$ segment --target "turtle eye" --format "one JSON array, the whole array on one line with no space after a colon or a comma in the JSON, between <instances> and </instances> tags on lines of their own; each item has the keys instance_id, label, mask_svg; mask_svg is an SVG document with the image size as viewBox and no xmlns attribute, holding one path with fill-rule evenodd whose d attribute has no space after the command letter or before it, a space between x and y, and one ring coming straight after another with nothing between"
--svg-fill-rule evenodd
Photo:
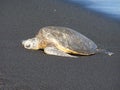
<instances>
[{"instance_id":1,"label":"turtle eye","mask_svg":"<svg viewBox=\"0 0 120 90\"><path fill-rule=\"evenodd\" d=\"M29 48L30 46L30 44L28 44L27 43L26 48Z\"/></svg>"},{"instance_id":2,"label":"turtle eye","mask_svg":"<svg viewBox=\"0 0 120 90\"><path fill-rule=\"evenodd\" d=\"M26 43L25 48L30 49L31 47L31 43Z\"/></svg>"}]
</instances>

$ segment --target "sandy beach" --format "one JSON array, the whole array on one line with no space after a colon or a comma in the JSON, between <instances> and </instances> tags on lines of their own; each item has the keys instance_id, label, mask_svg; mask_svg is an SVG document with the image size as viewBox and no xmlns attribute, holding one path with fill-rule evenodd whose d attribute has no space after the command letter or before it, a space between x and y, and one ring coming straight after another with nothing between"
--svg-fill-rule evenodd
<instances>
[{"instance_id":1,"label":"sandy beach","mask_svg":"<svg viewBox=\"0 0 120 90\"><path fill-rule=\"evenodd\" d=\"M120 90L120 22L109 18L107 18L80 7L80 6L62 1L54 0L23 0L25 1L19 0L2 0L0 3L0 51L1 49L0 58L0 90ZM115 53L113 56L109 56L103 53L96 54L91 56L79 56L79 58L69 58L54 56L47 55L41 50L37 51L27 50L22 47L21 42L22 40L33 37L35 36L41 27L47 26L51 26L49 25L59 26L63 26L71 28L83 34L95 42L98 46L98 47L106 49L111 51Z\"/></svg>"}]
</instances>

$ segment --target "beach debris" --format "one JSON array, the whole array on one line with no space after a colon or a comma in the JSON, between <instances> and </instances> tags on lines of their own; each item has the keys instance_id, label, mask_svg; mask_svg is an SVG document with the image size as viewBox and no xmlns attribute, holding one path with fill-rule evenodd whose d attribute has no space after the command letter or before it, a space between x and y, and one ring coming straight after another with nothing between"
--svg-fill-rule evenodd
<instances>
[{"instance_id":1,"label":"beach debris","mask_svg":"<svg viewBox=\"0 0 120 90\"><path fill-rule=\"evenodd\" d=\"M22 45L25 47L23 48L35 50L44 49L44 51L46 54L53 55L68 57L76 57L79 55L91 55L102 52L110 56L114 53L108 51L104 49L98 49L97 45L91 40L82 34L72 29L66 27L54 26L48 26L41 28L36 36L32 38L25 40L22 41ZM75 56L76 54L77 56Z\"/></svg>"},{"instance_id":2,"label":"beach debris","mask_svg":"<svg viewBox=\"0 0 120 90\"><path fill-rule=\"evenodd\" d=\"M54 9L53 11L56 12L58 10Z\"/></svg>"}]
</instances>

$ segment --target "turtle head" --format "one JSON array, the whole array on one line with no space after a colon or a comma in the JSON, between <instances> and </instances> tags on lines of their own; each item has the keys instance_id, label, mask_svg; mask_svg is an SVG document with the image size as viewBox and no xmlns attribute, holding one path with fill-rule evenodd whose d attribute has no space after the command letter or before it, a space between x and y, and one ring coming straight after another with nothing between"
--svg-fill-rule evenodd
<instances>
[{"instance_id":1,"label":"turtle head","mask_svg":"<svg viewBox=\"0 0 120 90\"><path fill-rule=\"evenodd\" d=\"M41 49L39 47L39 39L35 37L36 38L33 38L25 40L22 41L22 45L25 47L23 48L35 50Z\"/></svg>"}]
</instances>

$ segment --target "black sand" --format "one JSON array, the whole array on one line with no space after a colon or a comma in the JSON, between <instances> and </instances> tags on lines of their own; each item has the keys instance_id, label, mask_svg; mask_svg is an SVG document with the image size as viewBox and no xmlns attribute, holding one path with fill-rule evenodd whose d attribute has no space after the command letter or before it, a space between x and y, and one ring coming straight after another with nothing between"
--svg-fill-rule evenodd
<instances>
[{"instance_id":1,"label":"black sand","mask_svg":"<svg viewBox=\"0 0 120 90\"><path fill-rule=\"evenodd\" d=\"M1 0L0 3L0 52L1 50L0 57L0 90L120 90L120 22L112 20L91 12L78 7L78 6L70 4L65 2L53 0ZM111 57L104 54L98 54L90 56L81 56L77 59L71 58L67 58L54 56L50 56L43 53L43 51L33 51L24 49L21 45L21 40L26 39L32 37L37 33L40 28L48 25L52 25L65 26L72 28L85 35L97 43L100 47L108 49L116 53Z\"/></svg>"}]
</instances>

